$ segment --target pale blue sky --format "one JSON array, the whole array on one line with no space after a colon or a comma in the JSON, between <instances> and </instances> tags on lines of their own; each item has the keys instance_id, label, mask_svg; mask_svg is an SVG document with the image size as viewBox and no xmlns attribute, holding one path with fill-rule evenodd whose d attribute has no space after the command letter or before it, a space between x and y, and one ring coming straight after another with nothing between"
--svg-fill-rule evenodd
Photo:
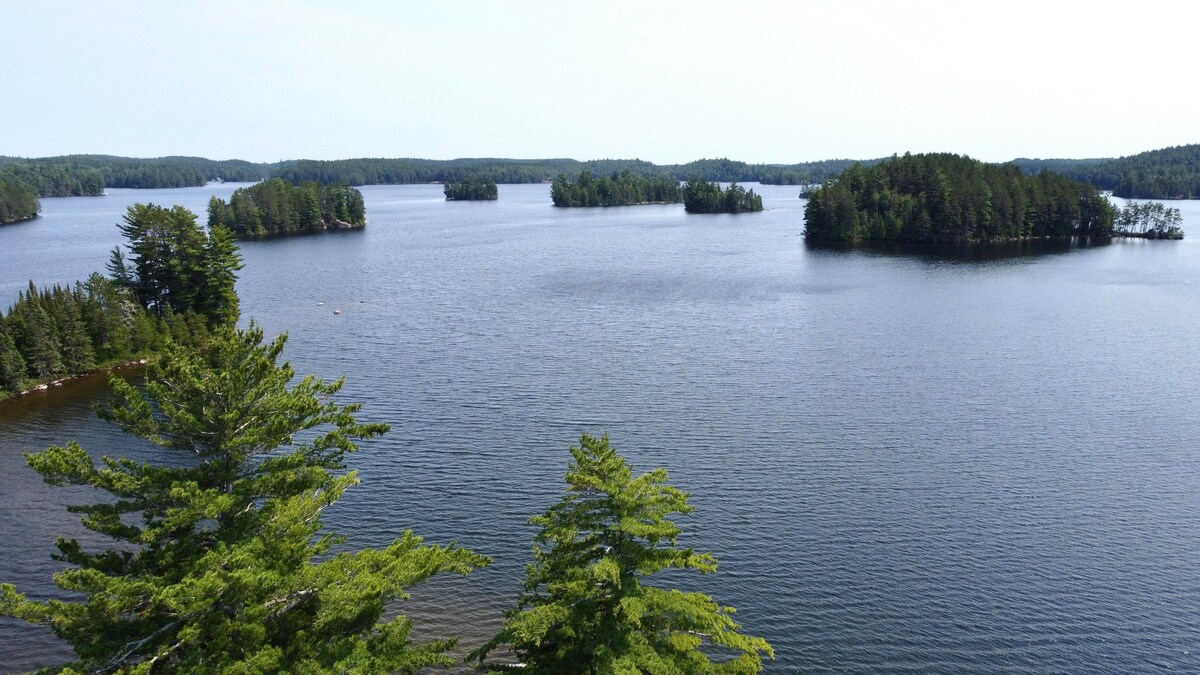
<instances>
[{"instance_id":1,"label":"pale blue sky","mask_svg":"<svg viewBox=\"0 0 1200 675\"><path fill-rule=\"evenodd\" d=\"M294 158L401 157L641 158L663 164L722 156L748 161L789 163L838 157L868 158L912 151L953 151L992 161L1026 157L1114 157L1160 147L1200 142L1200 98L1195 81L1197 8L1191 2L694 2L501 2L311 2L284 0L241 2L0 2L4 53L0 74L0 154L30 156L83 153L153 156L176 154L269 161Z\"/></svg>"}]
</instances>

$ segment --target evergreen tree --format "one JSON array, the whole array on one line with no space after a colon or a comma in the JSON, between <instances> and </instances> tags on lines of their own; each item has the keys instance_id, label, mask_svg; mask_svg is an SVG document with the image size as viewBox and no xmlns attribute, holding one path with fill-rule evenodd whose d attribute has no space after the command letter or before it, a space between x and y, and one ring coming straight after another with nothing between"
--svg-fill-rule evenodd
<instances>
[{"instance_id":1,"label":"evergreen tree","mask_svg":"<svg viewBox=\"0 0 1200 675\"><path fill-rule=\"evenodd\" d=\"M136 435L191 458L188 466L142 464L125 459L93 459L75 442L26 456L50 485L88 485L108 493L114 500L70 509L83 515L84 526L117 542L115 548L91 553L77 540L59 540L57 558L72 565L54 576L59 587L87 596L82 602L28 601L10 585L0 585L0 614L50 626L75 648L78 658L63 672L349 673L414 672L425 666L450 663L451 640L414 644L409 640L410 622L402 616L380 621L389 601L405 596L405 588L443 571L466 573L488 560L459 547L426 546L409 531L383 549L333 552L343 539L321 529L320 514L358 480L354 472L344 473L344 459L360 441L386 432L387 425L357 423L358 404L340 405L332 400L343 384L307 377L293 385L293 369L278 362L285 338L262 344L262 331L252 325L248 331L220 328L202 353L173 344L148 370L144 393L114 377L115 401L101 415ZM297 445L298 434L312 440Z\"/></svg>"},{"instance_id":2,"label":"evergreen tree","mask_svg":"<svg viewBox=\"0 0 1200 675\"><path fill-rule=\"evenodd\" d=\"M705 595L655 587L643 582L652 575L668 568L693 569L705 573L716 571L714 556L675 546L681 530L667 517L691 512L687 494L667 485L667 472L662 468L634 477L628 463L610 446L607 436L599 439L583 434L579 446L569 448L573 458L566 476L567 488L561 501L530 521L541 528L534 542L534 563L529 566L518 608L509 612L502 631L469 657L491 670L570 675L576 673L757 673L762 669L761 654L774 655L766 640L741 634L731 616L733 609L721 606ZM485 664L487 655L502 645L510 645L523 665ZM715 653L736 654L729 660L714 662L709 657Z\"/></svg>"},{"instance_id":3,"label":"evergreen tree","mask_svg":"<svg viewBox=\"0 0 1200 675\"><path fill-rule=\"evenodd\" d=\"M0 315L0 392L19 393L22 388L26 367L25 362L8 331L4 318Z\"/></svg>"}]
</instances>

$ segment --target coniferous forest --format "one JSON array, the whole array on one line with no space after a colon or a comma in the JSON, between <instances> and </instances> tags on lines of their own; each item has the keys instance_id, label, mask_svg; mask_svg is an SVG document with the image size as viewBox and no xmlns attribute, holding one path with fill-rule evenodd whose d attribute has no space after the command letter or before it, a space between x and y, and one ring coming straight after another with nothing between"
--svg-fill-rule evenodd
<instances>
[{"instance_id":1,"label":"coniferous forest","mask_svg":"<svg viewBox=\"0 0 1200 675\"><path fill-rule=\"evenodd\" d=\"M17 181L0 174L0 225L36 218L40 210L40 205L36 193L23 182Z\"/></svg>"},{"instance_id":2,"label":"coniferous forest","mask_svg":"<svg viewBox=\"0 0 1200 675\"><path fill-rule=\"evenodd\" d=\"M490 178L472 177L456 182L447 181L444 185L443 190L447 200L498 200L498 190L495 181Z\"/></svg>"},{"instance_id":3,"label":"coniferous forest","mask_svg":"<svg viewBox=\"0 0 1200 675\"><path fill-rule=\"evenodd\" d=\"M736 213L763 210L762 198L752 190L747 190L735 182L731 183L729 187L723 190L717 182L709 183L699 178L693 178L683 188L683 202L688 213Z\"/></svg>"},{"instance_id":4,"label":"coniferous forest","mask_svg":"<svg viewBox=\"0 0 1200 675\"><path fill-rule=\"evenodd\" d=\"M211 198L208 207L208 224L210 228L219 226L228 228L237 239L252 239L273 236L312 233L333 229L362 229L366 223L363 195L357 189L341 184L323 184L308 182L297 186L279 178L273 178L248 187L236 189L228 202L216 197Z\"/></svg>"},{"instance_id":5,"label":"coniferous forest","mask_svg":"<svg viewBox=\"0 0 1200 675\"><path fill-rule=\"evenodd\" d=\"M1077 235L1112 235L1115 208L1092 186L1048 172L1029 177L1012 165L989 164L954 154L905 155L867 168L857 164L810 193L805 212L805 238L811 241L847 241L886 240L920 242L980 242Z\"/></svg>"},{"instance_id":6,"label":"coniferous forest","mask_svg":"<svg viewBox=\"0 0 1200 675\"><path fill-rule=\"evenodd\" d=\"M114 249L109 265L109 278L97 273L71 287L37 288L33 283L0 318L0 398L64 376L81 374L158 350L168 338L187 346L202 343L212 329L236 321L239 308L234 286L242 262L229 231L219 227L206 232L197 222L195 214L180 207L169 209L147 204L131 205L119 227L128 244Z\"/></svg>"},{"instance_id":7,"label":"coniferous forest","mask_svg":"<svg viewBox=\"0 0 1200 675\"><path fill-rule=\"evenodd\" d=\"M619 206L625 205L675 203L682 201L682 192L677 180L672 177L639 175L628 172L621 172L611 176L595 177L588 171L583 171L573 180L560 174L551 185L551 198L555 206L564 207Z\"/></svg>"}]
</instances>

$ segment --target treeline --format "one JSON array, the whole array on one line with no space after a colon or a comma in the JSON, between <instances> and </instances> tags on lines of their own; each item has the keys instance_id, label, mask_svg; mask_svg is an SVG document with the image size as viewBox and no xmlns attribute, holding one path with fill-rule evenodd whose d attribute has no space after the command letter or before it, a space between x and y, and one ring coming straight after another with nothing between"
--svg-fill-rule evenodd
<instances>
[{"instance_id":1,"label":"treeline","mask_svg":"<svg viewBox=\"0 0 1200 675\"><path fill-rule=\"evenodd\" d=\"M0 174L0 225L36 218L40 210L40 204L34 191L27 184L12 179Z\"/></svg>"},{"instance_id":2,"label":"treeline","mask_svg":"<svg viewBox=\"0 0 1200 675\"><path fill-rule=\"evenodd\" d=\"M616 160L610 159L583 161L568 159L519 160L488 158L471 158L447 160L363 158L331 161L301 160L283 163L273 174L295 184L306 181L355 185L445 182L457 183L476 177L489 177L498 183L531 183L548 182L560 175L577 175L585 171L598 178L624 173L637 175L669 177L681 181L697 176L710 181L729 182L760 182L766 184L799 184L818 183L839 173L855 161L851 160L829 160L788 165L770 164L753 164L727 159L703 159L683 164L657 165L641 160ZM881 160L866 160L865 165Z\"/></svg>"},{"instance_id":3,"label":"treeline","mask_svg":"<svg viewBox=\"0 0 1200 675\"><path fill-rule=\"evenodd\" d=\"M38 192L44 196L69 196L77 194L100 194L104 187L119 188L169 188L201 186L209 181L246 182L258 181L268 177L279 164L257 164L240 160L219 161L196 157L130 158L106 155L67 155L32 159L8 157L0 157L0 167L4 170L20 169L53 175L57 172L68 172L76 183L86 186L86 192ZM97 190L96 175L101 179Z\"/></svg>"},{"instance_id":4,"label":"treeline","mask_svg":"<svg viewBox=\"0 0 1200 675\"><path fill-rule=\"evenodd\" d=\"M805 210L805 239L820 241L892 240L922 242L972 242L1075 235L1107 235L1113 232L1114 208L1094 187L1048 172L1029 177L1013 164L989 164L954 154L906 154L867 168L857 164L810 194Z\"/></svg>"},{"instance_id":5,"label":"treeline","mask_svg":"<svg viewBox=\"0 0 1200 675\"><path fill-rule=\"evenodd\" d=\"M97 273L71 287L58 286L39 290L32 282L6 314L0 315L0 398L45 381L87 372L159 349L168 338L183 345L203 345L212 330L237 322L238 302L234 286L242 262L229 232L220 228L207 232L197 224L195 214L179 206L169 209L148 204L131 205L119 227L128 244L114 249L109 265L111 278Z\"/></svg>"},{"instance_id":6,"label":"treeline","mask_svg":"<svg viewBox=\"0 0 1200 675\"><path fill-rule=\"evenodd\" d=\"M170 324L157 320L139 306L131 292L97 273L68 289L58 285L50 289L37 289L32 282L6 314L0 316L0 398L20 392L33 385L69 375L88 373L100 367L153 351L170 333ZM171 323L187 326L187 317L171 317Z\"/></svg>"},{"instance_id":7,"label":"treeline","mask_svg":"<svg viewBox=\"0 0 1200 675\"><path fill-rule=\"evenodd\" d=\"M447 200L498 200L498 190L496 182L490 178L471 177L459 182L445 182L443 190Z\"/></svg>"},{"instance_id":8,"label":"treeline","mask_svg":"<svg viewBox=\"0 0 1200 675\"><path fill-rule=\"evenodd\" d=\"M1110 190L1117 196L1125 198L1154 199L1200 199L1200 143L1153 150L1115 159L1053 160L1016 159L1012 162L1027 172L1035 172L1047 169L1074 179L1088 182L1102 190Z\"/></svg>"},{"instance_id":9,"label":"treeline","mask_svg":"<svg viewBox=\"0 0 1200 675\"><path fill-rule=\"evenodd\" d=\"M692 213L737 213L749 211L763 211L762 197L752 190L748 190L734 182L723 191L718 182L709 183L701 179L692 179L682 188L685 211Z\"/></svg>"},{"instance_id":10,"label":"treeline","mask_svg":"<svg viewBox=\"0 0 1200 675\"><path fill-rule=\"evenodd\" d=\"M627 172L621 172L611 176L595 177L588 171L583 171L573 180L561 174L554 180L551 187L551 197L554 205L560 207L614 206L661 203L677 203L682 201L682 193L678 181L672 177L639 175Z\"/></svg>"},{"instance_id":11,"label":"treeline","mask_svg":"<svg viewBox=\"0 0 1200 675\"><path fill-rule=\"evenodd\" d=\"M105 186L102 173L95 169L68 164L21 163L11 163L0 166L0 180L8 180L22 183L40 197L91 196L103 194Z\"/></svg>"},{"instance_id":12,"label":"treeline","mask_svg":"<svg viewBox=\"0 0 1200 675\"><path fill-rule=\"evenodd\" d=\"M253 185L235 190L229 202L214 196L210 199L208 207L208 224L210 228L221 227L228 228L237 239L250 239L271 236L321 232L328 229L357 229L365 226L365 205L361 192L346 185L309 182L296 186L280 178L273 178Z\"/></svg>"},{"instance_id":13,"label":"treeline","mask_svg":"<svg viewBox=\"0 0 1200 675\"><path fill-rule=\"evenodd\" d=\"M1162 202L1150 202L1136 203L1132 202L1127 204L1118 211L1115 220L1115 232L1121 235L1157 239L1182 239L1184 235L1182 228L1182 217L1180 209L1166 207Z\"/></svg>"}]
</instances>

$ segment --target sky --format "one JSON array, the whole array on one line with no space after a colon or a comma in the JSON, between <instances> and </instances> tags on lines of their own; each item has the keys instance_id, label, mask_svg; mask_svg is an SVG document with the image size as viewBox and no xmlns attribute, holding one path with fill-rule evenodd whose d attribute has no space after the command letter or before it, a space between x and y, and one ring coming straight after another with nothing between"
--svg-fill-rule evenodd
<instances>
[{"instance_id":1,"label":"sky","mask_svg":"<svg viewBox=\"0 0 1200 675\"><path fill-rule=\"evenodd\" d=\"M1195 81L1195 31L1200 5L1189 2L1023 2L786 1L770 2L519 0L397 2L272 0L245 2L1 0L0 155L35 157L89 152L139 157L185 155L258 161L384 157L638 158L662 164L721 156L749 162L790 163L835 158L865 159L910 152L955 152L992 162L1024 157L1112 157L1200 141L1200 90Z\"/></svg>"}]
</instances>

